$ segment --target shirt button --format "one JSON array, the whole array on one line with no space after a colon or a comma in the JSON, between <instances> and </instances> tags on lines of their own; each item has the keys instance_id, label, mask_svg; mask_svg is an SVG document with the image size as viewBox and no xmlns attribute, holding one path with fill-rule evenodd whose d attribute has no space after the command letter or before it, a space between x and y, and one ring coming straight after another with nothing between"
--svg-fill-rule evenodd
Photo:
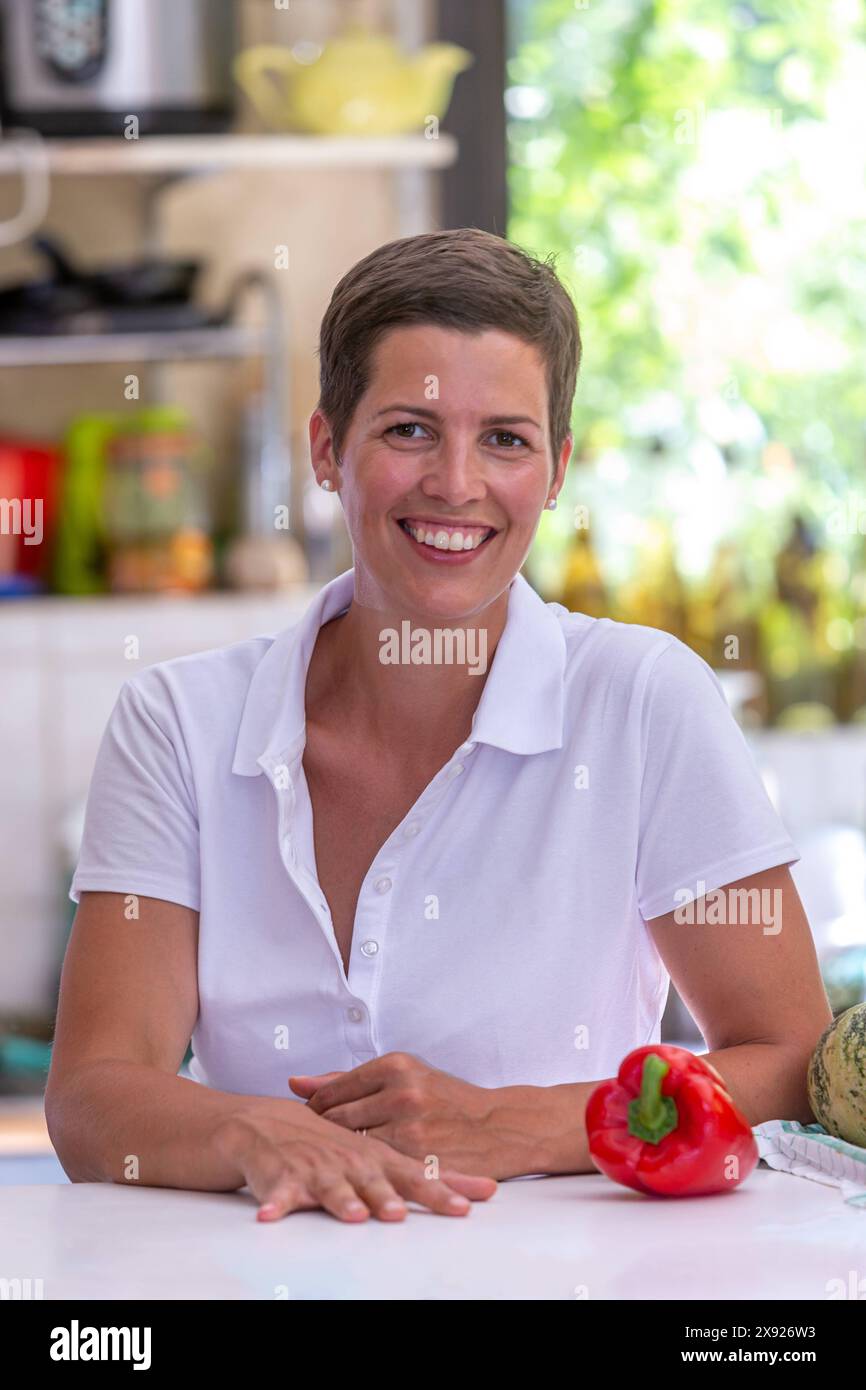
<instances>
[{"instance_id":1,"label":"shirt button","mask_svg":"<svg viewBox=\"0 0 866 1390\"><path fill-rule=\"evenodd\" d=\"M469 743L464 745L458 750L461 755L468 756L472 754L476 748L476 744Z\"/></svg>"},{"instance_id":2,"label":"shirt button","mask_svg":"<svg viewBox=\"0 0 866 1390\"><path fill-rule=\"evenodd\" d=\"M392 886L392 880L388 877L382 877L376 881L375 886L376 891L380 894L383 894L389 891Z\"/></svg>"},{"instance_id":3,"label":"shirt button","mask_svg":"<svg viewBox=\"0 0 866 1390\"><path fill-rule=\"evenodd\" d=\"M404 838L411 838L418 834L420 829L420 823L416 821L410 823L405 827L404 834Z\"/></svg>"},{"instance_id":4,"label":"shirt button","mask_svg":"<svg viewBox=\"0 0 866 1390\"><path fill-rule=\"evenodd\" d=\"M347 1012L348 1018L353 1022L358 1022L362 1020L363 1016L363 1011L356 1007L350 1007Z\"/></svg>"},{"instance_id":5,"label":"shirt button","mask_svg":"<svg viewBox=\"0 0 866 1390\"><path fill-rule=\"evenodd\" d=\"M364 942L360 948L362 953L367 957L375 956L379 949L378 943L374 940L371 939Z\"/></svg>"},{"instance_id":6,"label":"shirt button","mask_svg":"<svg viewBox=\"0 0 866 1390\"><path fill-rule=\"evenodd\" d=\"M464 770L463 764L457 762L451 769L449 774L452 779L460 775Z\"/></svg>"}]
</instances>

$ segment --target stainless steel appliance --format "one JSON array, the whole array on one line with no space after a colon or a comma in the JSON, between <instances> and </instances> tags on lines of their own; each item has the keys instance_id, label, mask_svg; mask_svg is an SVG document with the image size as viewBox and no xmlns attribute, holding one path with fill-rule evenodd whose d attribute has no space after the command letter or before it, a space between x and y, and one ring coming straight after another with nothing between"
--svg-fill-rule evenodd
<instances>
[{"instance_id":1,"label":"stainless steel appliance","mask_svg":"<svg viewBox=\"0 0 866 1390\"><path fill-rule=\"evenodd\" d=\"M234 97L231 63L236 45L234 0L0 0L0 76L3 120L8 124L31 127L51 136L85 136L107 134L193 133L222 130L232 121Z\"/></svg>"}]
</instances>

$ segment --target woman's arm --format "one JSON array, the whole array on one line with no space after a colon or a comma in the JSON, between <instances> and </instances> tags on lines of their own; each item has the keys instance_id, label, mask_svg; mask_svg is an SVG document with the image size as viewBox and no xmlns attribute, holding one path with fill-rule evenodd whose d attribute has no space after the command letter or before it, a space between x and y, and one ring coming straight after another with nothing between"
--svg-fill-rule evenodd
<instances>
[{"instance_id":1,"label":"woman's arm","mask_svg":"<svg viewBox=\"0 0 866 1390\"><path fill-rule=\"evenodd\" d=\"M217 1123L256 1099L218 1092L178 1076L198 1012L197 973L198 912L160 899L103 892L83 892L64 962L51 1065L44 1098L49 1135L68 1176L74 1181L128 1181L138 1165L137 1179L147 1185L229 1190L238 1186L236 1169L218 1158L207 1140Z\"/></svg>"},{"instance_id":2,"label":"woman's arm","mask_svg":"<svg viewBox=\"0 0 866 1390\"><path fill-rule=\"evenodd\" d=\"M421 1163L397 1154L375 1139L340 1132L295 1100L223 1093L177 1075L197 1018L197 912L160 899L87 891L82 896L64 963L52 1061L44 1099L50 1137L66 1172L73 1181L105 1181L226 1192L247 1185L263 1205L262 1216L275 1219L293 1210L321 1207L340 1219L401 1219L406 1213L405 1198L444 1214L464 1215L471 1200L485 1200L496 1190L494 1181L450 1171L430 1181Z\"/></svg>"},{"instance_id":3,"label":"woman's arm","mask_svg":"<svg viewBox=\"0 0 866 1390\"><path fill-rule=\"evenodd\" d=\"M815 1120L809 1107L806 1078L809 1057L833 1016L820 973L812 932L789 868L783 864L730 884L719 891L725 921L716 923L677 922L675 912L652 920L648 925L658 950L680 994L712 1050L706 1056L724 1078L735 1101L752 1125L778 1117L807 1123ZM711 893L703 901L709 917Z\"/></svg>"}]
</instances>

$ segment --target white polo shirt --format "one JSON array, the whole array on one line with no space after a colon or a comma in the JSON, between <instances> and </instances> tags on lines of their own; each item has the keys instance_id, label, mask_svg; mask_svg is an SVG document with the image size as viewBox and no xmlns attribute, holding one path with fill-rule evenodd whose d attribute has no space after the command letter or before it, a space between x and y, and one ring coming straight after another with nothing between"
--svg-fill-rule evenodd
<instances>
[{"instance_id":1,"label":"white polo shirt","mask_svg":"<svg viewBox=\"0 0 866 1390\"><path fill-rule=\"evenodd\" d=\"M311 805L303 769L306 673L318 628L352 601L354 572L350 570L323 587L301 621L280 633L151 666L124 683L101 744L89 794L82 848L69 896L91 889L159 897L199 910L198 984L200 1009L192 1039L191 1075L204 1084L231 1092L291 1097L287 1076L347 1068L400 1049L478 1085L553 1084L606 1078L632 1048L658 1041L669 980L645 922L680 905L679 889L697 896L757 871L800 858L770 800L712 669L689 648L662 630L589 617L543 601L521 574L510 583L507 619L466 741L452 755L378 852L361 886L347 977L316 871Z\"/></svg>"}]
</instances>

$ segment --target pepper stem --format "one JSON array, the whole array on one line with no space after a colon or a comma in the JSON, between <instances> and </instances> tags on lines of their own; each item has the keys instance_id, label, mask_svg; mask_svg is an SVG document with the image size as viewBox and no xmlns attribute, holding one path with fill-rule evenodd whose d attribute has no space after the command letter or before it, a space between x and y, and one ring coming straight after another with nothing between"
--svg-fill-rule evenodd
<instances>
[{"instance_id":1,"label":"pepper stem","mask_svg":"<svg viewBox=\"0 0 866 1390\"><path fill-rule=\"evenodd\" d=\"M640 1094L630 1102L628 1108L628 1133L649 1143L657 1144L678 1126L678 1114L676 1104L672 1097L661 1096L661 1086L663 1079L670 1069L669 1065L659 1054L650 1053L644 1057Z\"/></svg>"}]
</instances>

